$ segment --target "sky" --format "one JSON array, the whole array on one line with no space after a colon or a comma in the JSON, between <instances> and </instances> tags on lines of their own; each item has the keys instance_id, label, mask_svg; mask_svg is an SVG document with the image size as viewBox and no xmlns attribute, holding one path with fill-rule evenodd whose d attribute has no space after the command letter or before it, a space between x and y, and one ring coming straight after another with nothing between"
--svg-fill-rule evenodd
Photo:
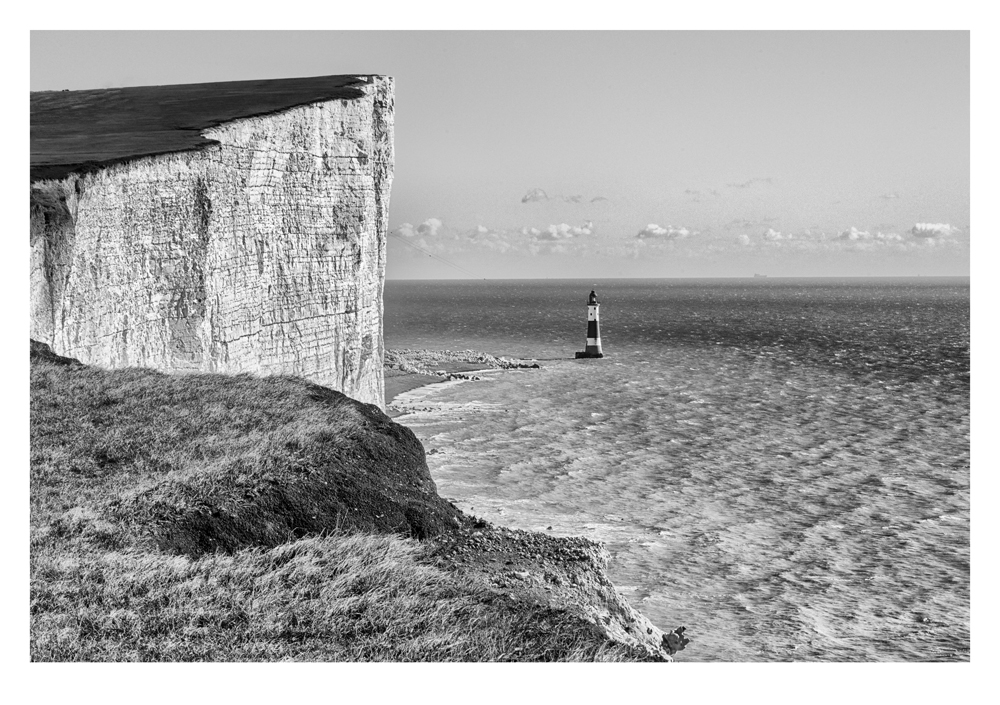
<instances>
[{"instance_id":1,"label":"sky","mask_svg":"<svg viewBox=\"0 0 1000 705\"><path fill-rule=\"evenodd\" d=\"M970 41L966 31L269 31L32 31L30 41L30 90L75 89L337 74L383 74L395 77L395 172L390 202L387 278L658 277L969 275L970 264Z\"/></svg>"}]
</instances>

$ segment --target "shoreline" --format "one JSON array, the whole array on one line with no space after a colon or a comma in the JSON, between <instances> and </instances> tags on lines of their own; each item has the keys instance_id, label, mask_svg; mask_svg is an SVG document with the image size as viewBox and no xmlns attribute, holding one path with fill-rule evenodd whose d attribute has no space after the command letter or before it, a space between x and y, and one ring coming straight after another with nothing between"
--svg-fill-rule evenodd
<instances>
[{"instance_id":1,"label":"shoreline","mask_svg":"<svg viewBox=\"0 0 1000 705\"><path fill-rule=\"evenodd\" d=\"M538 362L519 359L499 358L487 353L469 350L457 352L450 351L416 350L404 349L400 350L387 350L383 370L385 414L394 419L410 412L394 407L393 403L404 394L423 387L454 381L479 381L484 378L478 374L513 369L540 369Z\"/></svg>"},{"instance_id":2,"label":"shoreline","mask_svg":"<svg viewBox=\"0 0 1000 705\"><path fill-rule=\"evenodd\" d=\"M410 391L441 382L441 378L436 376L417 373L407 373L384 378L385 391L384 396L385 412L391 419L403 414L403 412L393 408L393 402L400 396Z\"/></svg>"},{"instance_id":3,"label":"shoreline","mask_svg":"<svg viewBox=\"0 0 1000 705\"><path fill-rule=\"evenodd\" d=\"M602 541L578 534L560 535L537 528L516 528L497 523L474 514L475 507L452 498L444 497L472 521L452 535L440 538L428 557L433 565L475 581L481 581L511 596L540 601L560 609L581 613L614 641L637 648L655 661L669 661L690 642L683 626L671 630L660 627L638 608L610 578L607 571L613 557ZM395 369L386 364L384 368L386 414L397 423L404 423L399 417L431 410L425 402L438 390L469 381L488 381L501 373L542 368L535 360L511 360L468 351L457 353L420 350L391 352ZM433 356L437 361L434 372L408 370L415 359ZM454 359L460 357L490 357L490 362ZM424 448L430 455L439 451Z\"/></svg>"},{"instance_id":4,"label":"shoreline","mask_svg":"<svg viewBox=\"0 0 1000 705\"><path fill-rule=\"evenodd\" d=\"M538 528L516 528L505 526L474 514L476 507L452 498L444 497L472 520L471 526L462 526L454 536L441 539L430 555L434 565L476 580L481 580L511 595L521 595L572 611L581 611L613 640L641 648L655 660L674 661L673 656L689 643L684 627L664 630L642 612L608 576L607 570L613 558L603 542L578 534L560 535ZM437 356L489 357L481 353L437 353L422 351L405 351L405 359L396 350L389 356L398 367L384 366L386 414L399 424L402 416L431 410L425 402L436 390L470 381L488 380L495 374L524 369L542 369L535 361L492 358L491 364L450 359L442 361ZM439 360L434 373L406 371L415 359L433 356ZM424 447L429 455L440 451ZM412 394L421 388L429 391Z\"/></svg>"},{"instance_id":5,"label":"shoreline","mask_svg":"<svg viewBox=\"0 0 1000 705\"><path fill-rule=\"evenodd\" d=\"M444 384L450 382L478 381L483 378L477 375L465 375L451 371L444 375L417 373L406 373L385 378L385 414L394 420L412 411L402 408L397 403L403 400L408 393L427 387Z\"/></svg>"}]
</instances>

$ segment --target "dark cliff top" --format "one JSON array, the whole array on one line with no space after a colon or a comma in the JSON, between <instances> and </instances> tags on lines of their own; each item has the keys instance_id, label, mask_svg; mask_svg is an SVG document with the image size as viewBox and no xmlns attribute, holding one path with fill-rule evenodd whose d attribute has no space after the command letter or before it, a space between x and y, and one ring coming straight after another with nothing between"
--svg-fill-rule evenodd
<instances>
[{"instance_id":1,"label":"dark cliff top","mask_svg":"<svg viewBox=\"0 0 1000 705\"><path fill-rule=\"evenodd\" d=\"M270 113L309 103L337 99L356 99L363 95L362 87L370 81L370 77L355 75L331 76L67 91L32 92L30 96L31 133L31 180L63 178L73 171L82 172L136 157L202 148L213 142L201 136L201 131L231 120Z\"/></svg>"}]
</instances>

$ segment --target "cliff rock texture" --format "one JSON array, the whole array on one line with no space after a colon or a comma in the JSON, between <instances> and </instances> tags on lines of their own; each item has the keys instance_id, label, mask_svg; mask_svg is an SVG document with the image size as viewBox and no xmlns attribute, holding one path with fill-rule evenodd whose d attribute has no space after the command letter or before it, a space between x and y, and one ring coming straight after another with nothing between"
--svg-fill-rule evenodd
<instances>
[{"instance_id":1,"label":"cliff rock texture","mask_svg":"<svg viewBox=\"0 0 1000 705\"><path fill-rule=\"evenodd\" d=\"M383 406L382 294L388 205L393 169L393 79L377 75L32 94L31 270L31 338L49 344L56 353L106 367L144 366L157 369L299 375L365 402Z\"/></svg>"}]
</instances>

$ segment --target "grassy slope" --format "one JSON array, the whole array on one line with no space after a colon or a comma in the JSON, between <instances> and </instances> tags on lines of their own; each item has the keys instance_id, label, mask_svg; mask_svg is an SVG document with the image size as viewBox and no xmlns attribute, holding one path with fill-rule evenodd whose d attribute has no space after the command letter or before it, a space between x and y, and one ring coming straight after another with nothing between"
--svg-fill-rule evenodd
<instances>
[{"instance_id":1,"label":"grassy slope","mask_svg":"<svg viewBox=\"0 0 1000 705\"><path fill-rule=\"evenodd\" d=\"M553 606L544 599L520 599L482 579L434 565L432 536L448 536L470 521L436 494L419 441L376 409L299 379L209 375L167 375L140 369L104 371L73 363L33 347L31 429L31 650L33 660L589 660L651 659L644 651L615 643L578 611Z\"/></svg>"},{"instance_id":2,"label":"grassy slope","mask_svg":"<svg viewBox=\"0 0 1000 705\"><path fill-rule=\"evenodd\" d=\"M412 539L365 534L301 539L269 550L245 549L232 554L213 553L197 559L154 552L100 552L76 544L32 553L32 659L36 661L313 660L376 661L619 660L637 660L644 655L607 640L597 627L570 612L535 602L520 602L482 583L465 581L421 561L422 547Z\"/></svg>"},{"instance_id":3,"label":"grassy slope","mask_svg":"<svg viewBox=\"0 0 1000 705\"><path fill-rule=\"evenodd\" d=\"M392 422L374 406L360 404L332 390L296 378L207 375L169 375L138 368L110 371L38 360L32 363L31 439L32 449L32 522L37 526L61 522L60 516L75 506L91 506L115 526L105 547L142 546L192 554L250 546L273 546L302 536L341 529L407 533L418 538L435 535L456 522L460 512L438 496L425 464L422 446L409 430Z\"/></svg>"}]
</instances>

